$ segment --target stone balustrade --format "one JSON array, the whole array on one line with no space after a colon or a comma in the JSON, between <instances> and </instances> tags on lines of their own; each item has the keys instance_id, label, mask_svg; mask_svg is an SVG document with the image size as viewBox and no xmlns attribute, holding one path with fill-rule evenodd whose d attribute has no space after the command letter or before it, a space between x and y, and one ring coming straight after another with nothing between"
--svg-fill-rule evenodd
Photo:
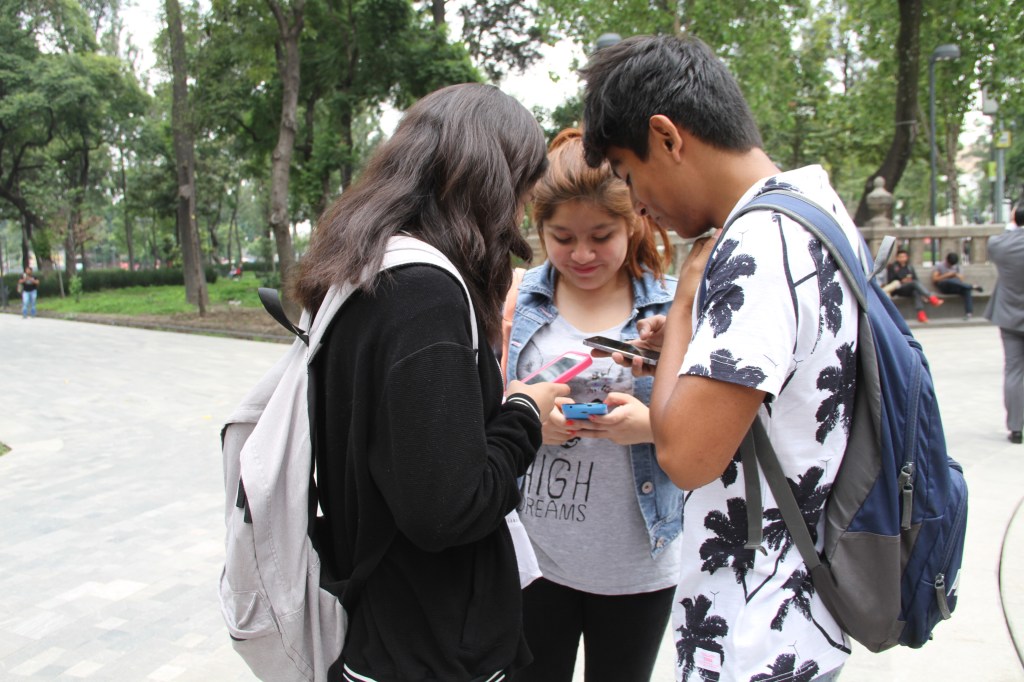
<instances>
[{"instance_id":1,"label":"stone balustrade","mask_svg":"<svg viewBox=\"0 0 1024 682\"><path fill-rule=\"evenodd\" d=\"M988 258L987 239L1005 230L1004 225L897 226L891 218L894 201L892 194L886 190L884 177L879 176L873 179L873 188L866 198L870 216L866 225L859 228L873 256L877 252L885 236L894 236L898 242L896 248L907 249L920 281L934 292L930 275L935 263L943 261L949 252L958 253L964 281L983 287L984 293L974 295L976 314L981 312L995 284L997 271ZM685 240L670 232L672 254L670 272L677 273L690 248L691 240ZM526 235L535 253L535 262L539 262L544 256L537 231L532 231ZM896 296L897 305L908 318L912 312L912 302ZM958 305L942 306L933 310L942 312L941 317L949 316L962 307ZM956 299L956 295L944 295L936 293L942 299Z\"/></svg>"},{"instance_id":2,"label":"stone balustrade","mask_svg":"<svg viewBox=\"0 0 1024 682\"><path fill-rule=\"evenodd\" d=\"M994 265L988 260L987 239L1005 230L1003 225L903 226L889 224L859 228L873 254L877 253L883 237L891 235L897 239L897 246L907 249L920 279L926 286L930 286L932 263L932 244L936 258L941 262L950 251L960 254L962 270L966 280L983 286L988 293L995 283L996 275ZM676 272L689 250L690 240L684 240L674 233L670 233L672 249L672 265L670 272ZM535 264L543 259L543 249L536 231L532 231L526 236L535 253Z\"/></svg>"}]
</instances>

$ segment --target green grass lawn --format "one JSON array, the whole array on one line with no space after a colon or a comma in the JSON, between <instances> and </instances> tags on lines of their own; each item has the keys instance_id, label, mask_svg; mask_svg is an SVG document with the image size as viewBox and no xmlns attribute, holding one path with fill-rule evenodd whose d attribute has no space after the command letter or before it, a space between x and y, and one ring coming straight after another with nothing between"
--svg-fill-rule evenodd
<instances>
[{"instance_id":1,"label":"green grass lawn","mask_svg":"<svg viewBox=\"0 0 1024 682\"><path fill-rule=\"evenodd\" d=\"M136 315L164 315L195 312L196 306L186 302L184 286L153 286L149 287L132 287L83 293L77 303L71 295L62 299L55 297L40 297L37 301L37 308L41 311L60 313L82 313ZM230 301L239 301L242 307L262 308L256 291L260 284L260 277L254 273L244 273L240 280L232 280L226 277L220 277L215 284L208 285L209 296L211 307L225 305Z\"/></svg>"}]
</instances>

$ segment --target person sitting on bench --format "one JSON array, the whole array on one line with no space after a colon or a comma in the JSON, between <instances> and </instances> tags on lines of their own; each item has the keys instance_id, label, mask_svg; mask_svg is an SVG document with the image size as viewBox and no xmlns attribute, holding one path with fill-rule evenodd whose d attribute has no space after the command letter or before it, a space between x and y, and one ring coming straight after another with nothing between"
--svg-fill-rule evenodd
<instances>
[{"instance_id":1,"label":"person sitting on bench","mask_svg":"<svg viewBox=\"0 0 1024 682\"><path fill-rule=\"evenodd\" d=\"M964 311L964 320L970 320L973 315L973 304L972 295L974 291L983 292L983 287L967 283L962 280L958 254L952 251L946 255L945 261L937 264L932 272L932 282L938 291L945 294L957 294L963 297Z\"/></svg>"},{"instance_id":2,"label":"person sitting on bench","mask_svg":"<svg viewBox=\"0 0 1024 682\"><path fill-rule=\"evenodd\" d=\"M936 307L942 305L943 301L926 289L917 278L915 269L909 262L909 251L901 248L897 252L894 262L887 267L887 284L885 288L888 293L893 296L907 296L912 298L919 322L928 323L928 318L924 310L924 303L928 303ZM890 286L898 282L898 286L890 288Z\"/></svg>"}]
</instances>

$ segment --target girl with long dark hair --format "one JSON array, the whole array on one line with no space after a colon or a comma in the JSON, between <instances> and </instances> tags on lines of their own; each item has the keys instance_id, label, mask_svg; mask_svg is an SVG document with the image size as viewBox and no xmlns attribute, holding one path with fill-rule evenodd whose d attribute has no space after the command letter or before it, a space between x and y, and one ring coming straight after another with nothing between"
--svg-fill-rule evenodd
<instances>
[{"instance_id":1,"label":"girl with long dark hair","mask_svg":"<svg viewBox=\"0 0 1024 682\"><path fill-rule=\"evenodd\" d=\"M543 135L529 111L490 85L466 84L445 88L422 99L406 113L391 139L378 148L363 174L321 217L291 292L308 310L316 310L331 285L360 287L336 316L314 364L316 410L314 441L320 503L326 527L320 550L329 573L343 577L368 556L381 557L355 595L345 593L350 625L341 658L332 668L331 679L385 682L498 682L530 661L522 633L521 594L516 558L505 517L520 501L516 478L524 474L541 442L541 424L566 386L510 384L504 402L500 369L487 347L500 340L500 311L511 277L511 255L528 258L531 251L519 231L526 196L546 167ZM469 289L472 309L459 282L441 268L419 263L377 273L391 237L411 236L436 248L456 267ZM468 314L475 309L483 343L479 355L474 351Z\"/></svg>"}]
</instances>

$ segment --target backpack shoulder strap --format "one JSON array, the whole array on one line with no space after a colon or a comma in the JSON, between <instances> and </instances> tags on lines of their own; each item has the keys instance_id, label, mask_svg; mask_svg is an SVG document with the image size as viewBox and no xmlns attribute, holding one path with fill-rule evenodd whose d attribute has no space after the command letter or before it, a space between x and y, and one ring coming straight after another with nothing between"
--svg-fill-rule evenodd
<instances>
[{"instance_id":1,"label":"backpack shoulder strap","mask_svg":"<svg viewBox=\"0 0 1024 682\"><path fill-rule=\"evenodd\" d=\"M378 272L409 264L427 264L443 269L454 277L463 289L469 308L473 349L479 353L479 340L474 307L467 285L458 270L444 254L426 242L407 235L391 236L380 268ZM350 282L342 286L331 286L315 318L309 328L309 351L307 359L310 363L318 351L323 338L337 312L356 289Z\"/></svg>"},{"instance_id":2,"label":"backpack shoulder strap","mask_svg":"<svg viewBox=\"0 0 1024 682\"><path fill-rule=\"evenodd\" d=\"M305 330L294 324L287 316L284 310L280 297L279 291L273 288L261 287L256 291L266 311L281 325L308 346L309 340Z\"/></svg>"},{"instance_id":3,"label":"backpack shoulder strap","mask_svg":"<svg viewBox=\"0 0 1024 682\"><path fill-rule=\"evenodd\" d=\"M762 541L761 515L762 509L758 470L759 463L784 521L809 571L813 573L821 563L806 525L766 431L759 418L755 418L753 425L741 443L740 452L745 481L748 524L747 549L759 549ZM756 197L738 210L726 225L723 232L739 217L755 210L768 210L781 213L791 218L816 237L833 257L853 291L862 310L867 310L867 279L861 262L854 252L838 221L821 207L800 194L786 190L773 190ZM703 306L706 275L701 282L700 302Z\"/></svg>"}]
</instances>

